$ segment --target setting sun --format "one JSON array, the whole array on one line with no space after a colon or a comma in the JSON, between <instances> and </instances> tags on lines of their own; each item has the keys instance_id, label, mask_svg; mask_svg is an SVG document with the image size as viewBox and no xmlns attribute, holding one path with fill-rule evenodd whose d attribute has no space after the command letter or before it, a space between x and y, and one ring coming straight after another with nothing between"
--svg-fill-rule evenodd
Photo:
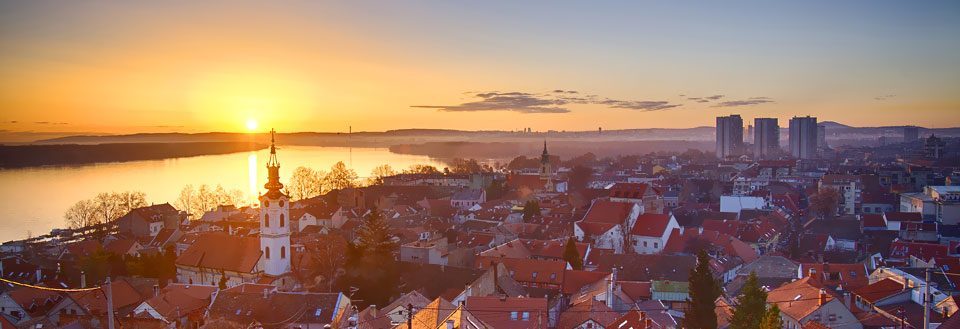
<instances>
[{"instance_id":1,"label":"setting sun","mask_svg":"<svg viewBox=\"0 0 960 329\"><path fill-rule=\"evenodd\" d=\"M258 123L256 119L250 118L249 120L248 118L245 124L246 128L250 131L255 131L258 127Z\"/></svg>"}]
</instances>

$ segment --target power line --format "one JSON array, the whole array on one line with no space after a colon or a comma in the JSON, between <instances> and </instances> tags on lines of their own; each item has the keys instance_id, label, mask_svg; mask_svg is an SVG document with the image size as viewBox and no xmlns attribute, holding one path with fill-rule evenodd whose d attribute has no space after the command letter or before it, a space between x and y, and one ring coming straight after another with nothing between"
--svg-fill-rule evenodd
<instances>
[{"instance_id":1,"label":"power line","mask_svg":"<svg viewBox=\"0 0 960 329\"><path fill-rule=\"evenodd\" d=\"M64 292L83 292L97 290L103 287L81 288L56 288L40 286L24 283L14 281L3 278L0 278L0 281L19 286L35 289L51 291Z\"/></svg>"}]
</instances>

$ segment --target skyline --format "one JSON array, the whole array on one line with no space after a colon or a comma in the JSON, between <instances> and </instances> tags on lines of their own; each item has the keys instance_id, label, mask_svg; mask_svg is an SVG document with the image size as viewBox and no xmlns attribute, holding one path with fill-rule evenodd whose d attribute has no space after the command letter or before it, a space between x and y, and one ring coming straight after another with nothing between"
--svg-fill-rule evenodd
<instances>
[{"instance_id":1,"label":"skyline","mask_svg":"<svg viewBox=\"0 0 960 329\"><path fill-rule=\"evenodd\" d=\"M591 4L563 3L326 3L292 2L280 4L241 3L50 3L2 1L0 11L0 131L104 133L247 131L251 121L260 129L283 126L288 131L380 131L409 128L444 128L464 130L580 130L711 126L716 117L737 113L745 118L774 117L783 122L803 114L855 126L912 125L927 127L960 126L960 76L959 3L945 1L926 3L868 2L775 4L755 2L681 4L652 2Z\"/></svg>"}]
</instances>

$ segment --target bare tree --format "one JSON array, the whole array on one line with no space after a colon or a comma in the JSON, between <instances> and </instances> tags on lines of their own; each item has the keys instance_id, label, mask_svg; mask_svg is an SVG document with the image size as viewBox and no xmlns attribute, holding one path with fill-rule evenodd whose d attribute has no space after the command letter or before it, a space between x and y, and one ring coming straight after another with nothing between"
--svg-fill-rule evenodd
<instances>
[{"instance_id":1,"label":"bare tree","mask_svg":"<svg viewBox=\"0 0 960 329\"><path fill-rule=\"evenodd\" d=\"M64 216L69 227L75 229L93 225L99 222L99 217L97 216L96 203L92 200L86 199L79 201L65 211Z\"/></svg>"},{"instance_id":2,"label":"bare tree","mask_svg":"<svg viewBox=\"0 0 960 329\"><path fill-rule=\"evenodd\" d=\"M817 193L810 197L810 209L817 214L819 218L831 218L837 214L840 198L840 194L836 189L830 188L822 188Z\"/></svg>"},{"instance_id":3,"label":"bare tree","mask_svg":"<svg viewBox=\"0 0 960 329\"><path fill-rule=\"evenodd\" d=\"M306 199L323 194L324 188L325 173L323 171L315 170L311 168L300 166L295 169L291 177L290 182L286 187L287 191L294 200Z\"/></svg>"},{"instance_id":4,"label":"bare tree","mask_svg":"<svg viewBox=\"0 0 960 329\"><path fill-rule=\"evenodd\" d=\"M341 161L333 165L330 172L326 175L325 180L326 185L331 189L341 189L355 187L358 176L354 170L346 167L347 166Z\"/></svg>"},{"instance_id":5,"label":"bare tree","mask_svg":"<svg viewBox=\"0 0 960 329\"><path fill-rule=\"evenodd\" d=\"M383 184L384 178L396 175L396 173L393 169L389 164L383 164L376 167L372 170L369 185L376 185Z\"/></svg>"},{"instance_id":6,"label":"bare tree","mask_svg":"<svg viewBox=\"0 0 960 329\"><path fill-rule=\"evenodd\" d=\"M83 200L79 201L68 209L65 213L64 217L68 225L73 228L79 228L97 224L110 222L128 213L133 209L146 206L145 193L137 191L129 191L127 192L109 192L100 193L92 199Z\"/></svg>"},{"instance_id":7,"label":"bare tree","mask_svg":"<svg viewBox=\"0 0 960 329\"><path fill-rule=\"evenodd\" d=\"M217 206L224 205L238 205L243 204L245 200L244 193L238 189L227 190L220 185L213 188L205 184L196 188L192 185L186 185L181 191L180 195L175 203L179 209L182 209L197 217L202 216L206 211L210 211Z\"/></svg>"},{"instance_id":8,"label":"bare tree","mask_svg":"<svg viewBox=\"0 0 960 329\"><path fill-rule=\"evenodd\" d=\"M404 170L403 169L403 173L408 174L436 174L441 172L435 167L430 165L420 164L414 164L416 165L411 165L408 169Z\"/></svg>"}]
</instances>

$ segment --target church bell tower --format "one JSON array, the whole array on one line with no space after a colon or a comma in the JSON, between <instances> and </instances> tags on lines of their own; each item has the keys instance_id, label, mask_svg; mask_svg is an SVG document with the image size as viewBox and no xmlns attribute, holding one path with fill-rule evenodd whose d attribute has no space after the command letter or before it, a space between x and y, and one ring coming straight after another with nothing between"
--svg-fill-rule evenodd
<instances>
[{"instance_id":1,"label":"church bell tower","mask_svg":"<svg viewBox=\"0 0 960 329\"><path fill-rule=\"evenodd\" d=\"M268 275L277 276L290 272L291 266L290 234L289 215L289 197L282 192L283 185L279 179L279 163L276 156L275 137L275 131L271 130L271 139L270 154L267 164L268 179L264 187L267 191L259 197L260 205L260 243L263 254L264 273Z\"/></svg>"},{"instance_id":2,"label":"church bell tower","mask_svg":"<svg viewBox=\"0 0 960 329\"><path fill-rule=\"evenodd\" d=\"M545 140L543 150L541 157L540 179L543 183L545 193L546 192L554 192L555 190L552 178L552 172L550 162L550 156L547 150L547 145Z\"/></svg>"}]
</instances>

